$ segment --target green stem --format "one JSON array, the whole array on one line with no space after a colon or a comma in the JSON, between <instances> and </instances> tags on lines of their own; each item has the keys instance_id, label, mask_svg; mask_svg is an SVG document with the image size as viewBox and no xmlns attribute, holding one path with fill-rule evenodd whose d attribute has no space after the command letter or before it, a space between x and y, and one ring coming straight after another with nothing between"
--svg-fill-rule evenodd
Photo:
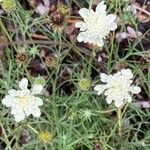
<instances>
[{"instance_id":1,"label":"green stem","mask_svg":"<svg viewBox=\"0 0 150 150\"><path fill-rule=\"evenodd\" d=\"M7 145L8 149L11 150L12 150L11 147L11 145L8 139L7 135L3 126L1 122L0 127L2 128L2 132L5 138Z\"/></svg>"},{"instance_id":2,"label":"green stem","mask_svg":"<svg viewBox=\"0 0 150 150\"><path fill-rule=\"evenodd\" d=\"M121 108L122 108L121 106L118 110L117 115L118 113L118 125L119 127L118 128L119 136L123 135L122 134L122 115Z\"/></svg>"},{"instance_id":3,"label":"green stem","mask_svg":"<svg viewBox=\"0 0 150 150\"><path fill-rule=\"evenodd\" d=\"M27 125L28 127L37 134L38 134L38 130L37 132L33 127L28 124Z\"/></svg>"},{"instance_id":4,"label":"green stem","mask_svg":"<svg viewBox=\"0 0 150 150\"><path fill-rule=\"evenodd\" d=\"M90 0L89 7L89 11L92 7L92 5L94 0Z\"/></svg>"},{"instance_id":5,"label":"green stem","mask_svg":"<svg viewBox=\"0 0 150 150\"><path fill-rule=\"evenodd\" d=\"M0 19L0 27L4 33L7 37L11 44L12 42L13 44L13 41L10 36L2 21L1 16ZM14 45L14 44L11 45L14 47L15 50L16 48Z\"/></svg>"},{"instance_id":6,"label":"green stem","mask_svg":"<svg viewBox=\"0 0 150 150\"><path fill-rule=\"evenodd\" d=\"M116 108L113 109L101 111L95 111L102 114L105 114L106 112L106 114L111 112L116 111Z\"/></svg>"}]
</instances>

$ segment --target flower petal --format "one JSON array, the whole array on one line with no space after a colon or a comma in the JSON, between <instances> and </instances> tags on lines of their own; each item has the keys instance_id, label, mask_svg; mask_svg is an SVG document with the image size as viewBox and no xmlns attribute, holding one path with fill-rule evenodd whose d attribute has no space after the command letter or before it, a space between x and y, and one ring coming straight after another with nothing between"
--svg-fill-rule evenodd
<instances>
[{"instance_id":1,"label":"flower petal","mask_svg":"<svg viewBox=\"0 0 150 150\"><path fill-rule=\"evenodd\" d=\"M80 16L83 18L85 19L83 20L87 20L88 18L89 10L85 8L81 8L79 11Z\"/></svg>"},{"instance_id":2,"label":"flower petal","mask_svg":"<svg viewBox=\"0 0 150 150\"><path fill-rule=\"evenodd\" d=\"M132 69L122 69L121 72L122 75L128 79L132 79L133 78L133 74L131 70Z\"/></svg>"},{"instance_id":3,"label":"flower petal","mask_svg":"<svg viewBox=\"0 0 150 150\"><path fill-rule=\"evenodd\" d=\"M102 38L99 38L93 42L95 44L100 47L102 47L104 44L104 42Z\"/></svg>"},{"instance_id":4,"label":"flower petal","mask_svg":"<svg viewBox=\"0 0 150 150\"><path fill-rule=\"evenodd\" d=\"M110 14L106 16L106 20L110 23L114 23L114 22L116 19L116 15L112 14Z\"/></svg>"},{"instance_id":5,"label":"flower petal","mask_svg":"<svg viewBox=\"0 0 150 150\"><path fill-rule=\"evenodd\" d=\"M40 109L37 107L32 110L32 114L33 116L38 118L39 116L40 118L41 113Z\"/></svg>"},{"instance_id":6,"label":"flower petal","mask_svg":"<svg viewBox=\"0 0 150 150\"><path fill-rule=\"evenodd\" d=\"M97 95L99 95L106 89L105 85L96 85L94 88L95 91L97 91Z\"/></svg>"},{"instance_id":7,"label":"flower petal","mask_svg":"<svg viewBox=\"0 0 150 150\"><path fill-rule=\"evenodd\" d=\"M39 84L35 84L37 85L34 85L31 93L32 95L39 94L42 92L43 88L43 86Z\"/></svg>"},{"instance_id":8,"label":"flower petal","mask_svg":"<svg viewBox=\"0 0 150 150\"><path fill-rule=\"evenodd\" d=\"M43 100L40 98L39 97L35 97L34 103L35 102L37 106L42 106L43 104Z\"/></svg>"},{"instance_id":9,"label":"flower petal","mask_svg":"<svg viewBox=\"0 0 150 150\"><path fill-rule=\"evenodd\" d=\"M132 97L128 94L127 93L126 99L128 103L131 103L132 101Z\"/></svg>"},{"instance_id":10,"label":"flower petal","mask_svg":"<svg viewBox=\"0 0 150 150\"><path fill-rule=\"evenodd\" d=\"M116 23L112 23L110 26L110 30L113 31L117 29L117 24Z\"/></svg>"},{"instance_id":11,"label":"flower petal","mask_svg":"<svg viewBox=\"0 0 150 150\"><path fill-rule=\"evenodd\" d=\"M15 120L16 122L20 122L20 121L24 120L25 116L24 112L22 111L19 112L15 114L14 113Z\"/></svg>"},{"instance_id":12,"label":"flower petal","mask_svg":"<svg viewBox=\"0 0 150 150\"><path fill-rule=\"evenodd\" d=\"M9 96L11 95L6 95L4 99L2 100L2 104L6 105L6 107L11 107L12 105L13 97Z\"/></svg>"},{"instance_id":13,"label":"flower petal","mask_svg":"<svg viewBox=\"0 0 150 150\"><path fill-rule=\"evenodd\" d=\"M85 33L82 32L78 34L80 35L77 36L77 41L80 42L84 41L85 39Z\"/></svg>"},{"instance_id":14,"label":"flower petal","mask_svg":"<svg viewBox=\"0 0 150 150\"><path fill-rule=\"evenodd\" d=\"M96 8L96 12L100 14L106 14L106 4L105 6L104 1L103 1L99 3Z\"/></svg>"},{"instance_id":15,"label":"flower petal","mask_svg":"<svg viewBox=\"0 0 150 150\"><path fill-rule=\"evenodd\" d=\"M28 82L27 78L23 78L19 83L19 88L20 86L21 90L26 90L28 86Z\"/></svg>"},{"instance_id":16,"label":"flower petal","mask_svg":"<svg viewBox=\"0 0 150 150\"><path fill-rule=\"evenodd\" d=\"M111 104L112 102L112 98L108 96L107 95L106 100L107 104Z\"/></svg>"},{"instance_id":17,"label":"flower petal","mask_svg":"<svg viewBox=\"0 0 150 150\"><path fill-rule=\"evenodd\" d=\"M114 105L115 103L115 106L119 108L120 107L123 105L123 101L121 100L115 100Z\"/></svg>"},{"instance_id":18,"label":"flower petal","mask_svg":"<svg viewBox=\"0 0 150 150\"><path fill-rule=\"evenodd\" d=\"M107 74L103 73L101 73L100 76L100 80L105 83L105 81L106 83L109 76Z\"/></svg>"},{"instance_id":19,"label":"flower petal","mask_svg":"<svg viewBox=\"0 0 150 150\"><path fill-rule=\"evenodd\" d=\"M85 23L81 21L79 23L78 21L75 25L76 28L80 28L80 31L84 31L88 28L87 27L86 23Z\"/></svg>"},{"instance_id":20,"label":"flower petal","mask_svg":"<svg viewBox=\"0 0 150 150\"><path fill-rule=\"evenodd\" d=\"M18 92L16 90L12 89L11 89L7 92L13 97L17 96Z\"/></svg>"},{"instance_id":21,"label":"flower petal","mask_svg":"<svg viewBox=\"0 0 150 150\"><path fill-rule=\"evenodd\" d=\"M32 108L33 110L32 106L26 106L25 108L24 106L24 111L27 117L28 116L31 114L32 114Z\"/></svg>"},{"instance_id":22,"label":"flower petal","mask_svg":"<svg viewBox=\"0 0 150 150\"><path fill-rule=\"evenodd\" d=\"M136 86L132 86L131 88L131 92L134 94L136 94L140 93L141 89L140 87Z\"/></svg>"}]
</instances>

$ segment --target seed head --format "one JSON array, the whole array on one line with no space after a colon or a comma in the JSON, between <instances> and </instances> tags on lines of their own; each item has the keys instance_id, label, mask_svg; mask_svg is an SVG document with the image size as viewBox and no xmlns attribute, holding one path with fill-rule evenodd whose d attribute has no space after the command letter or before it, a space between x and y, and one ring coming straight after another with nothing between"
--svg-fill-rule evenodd
<instances>
[{"instance_id":1,"label":"seed head","mask_svg":"<svg viewBox=\"0 0 150 150\"><path fill-rule=\"evenodd\" d=\"M22 51L23 52L18 52L18 54L16 56L17 60L20 64L24 64L27 60L27 54L26 53Z\"/></svg>"},{"instance_id":2,"label":"seed head","mask_svg":"<svg viewBox=\"0 0 150 150\"><path fill-rule=\"evenodd\" d=\"M50 132L46 131L41 131L39 134L39 139L45 144L49 142L51 142L52 138L52 134Z\"/></svg>"},{"instance_id":3,"label":"seed head","mask_svg":"<svg viewBox=\"0 0 150 150\"><path fill-rule=\"evenodd\" d=\"M1 4L2 8L7 12L11 12L10 11L14 10L14 9L16 6L16 4L14 0L2 0Z\"/></svg>"},{"instance_id":4,"label":"seed head","mask_svg":"<svg viewBox=\"0 0 150 150\"><path fill-rule=\"evenodd\" d=\"M56 66L57 62L57 58L54 56L49 56L47 57L46 58L45 62L47 66L47 67L52 68L54 68Z\"/></svg>"},{"instance_id":5,"label":"seed head","mask_svg":"<svg viewBox=\"0 0 150 150\"><path fill-rule=\"evenodd\" d=\"M79 82L79 86L81 90L85 91L89 90L89 89L91 85L91 81L88 79L83 78L83 80L82 78Z\"/></svg>"}]
</instances>

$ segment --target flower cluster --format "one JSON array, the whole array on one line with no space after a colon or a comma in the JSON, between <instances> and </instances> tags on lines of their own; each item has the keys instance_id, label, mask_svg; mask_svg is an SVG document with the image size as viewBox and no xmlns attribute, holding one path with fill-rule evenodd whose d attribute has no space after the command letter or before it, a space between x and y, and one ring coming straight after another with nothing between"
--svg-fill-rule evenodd
<instances>
[{"instance_id":1,"label":"flower cluster","mask_svg":"<svg viewBox=\"0 0 150 150\"><path fill-rule=\"evenodd\" d=\"M81 8L79 11L79 13L83 19L83 21L78 22L74 25L78 28L80 28L81 34L80 32L77 38L77 39L79 42L92 43L92 44L100 46L100 47L103 46L104 42L103 39L107 38L105 37L111 32L109 31L113 31L117 28L117 24L115 23L116 17L114 14L111 14L107 15L106 9L106 5L104 4L104 0L97 5L95 12L91 9L89 10L85 8Z\"/></svg>"},{"instance_id":2,"label":"flower cluster","mask_svg":"<svg viewBox=\"0 0 150 150\"><path fill-rule=\"evenodd\" d=\"M2 101L3 104L11 108L11 113L14 117L16 122L22 121L27 116L32 115L35 117L40 117L41 113L39 106L43 106L43 100L36 94L41 94L43 87L45 84L45 79L40 77L36 79L35 83L31 89L28 89L28 80L24 77L19 83L20 90L10 89L7 94ZM99 46L103 46L104 40L109 33L117 28L117 24L115 23L116 15L112 14L107 15L106 6L102 0L97 6L95 12L91 9L81 8L79 14L83 17L83 21L77 22L75 25L78 29L79 27L81 32L76 39L80 42L88 42ZM126 103L130 103L132 100L132 95L140 93L140 87L132 85L133 79L132 81L133 75L131 69L124 69L112 75L107 75L103 73L100 74L101 81L105 84L100 84L95 86L94 89L100 96L103 92L106 97L107 104L111 104L113 100L116 107L120 107ZM79 82L79 88L84 91L88 91L91 86L91 81L88 79L81 79ZM46 65L51 68L55 67L57 60L54 56L46 58ZM1 4L6 4L9 6L14 6L14 0L0 0ZM23 62L27 60L26 55L21 53L20 52L17 56L18 59ZM49 137L47 133L41 133L41 138L44 142ZM88 117L91 115L91 111L85 111L85 116ZM66 7L60 7L59 9L64 12ZM57 22L59 20L55 18ZM35 51L35 49L32 50Z\"/></svg>"},{"instance_id":3,"label":"flower cluster","mask_svg":"<svg viewBox=\"0 0 150 150\"><path fill-rule=\"evenodd\" d=\"M100 84L95 86L94 89L96 92L97 90L97 94L100 95L101 95L103 91L105 96L106 96L106 100L108 104L111 104L113 100L114 102L116 107L120 107L121 106L125 103L128 102L129 104L132 100L132 94L137 94L141 91L140 87L131 85L133 81L132 79L133 77L132 71L129 69L122 69L122 70L113 75L107 75L103 73L100 74L101 81L106 84Z\"/></svg>"},{"instance_id":4,"label":"flower cluster","mask_svg":"<svg viewBox=\"0 0 150 150\"><path fill-rule=\"evenodd\" d=\"M25 78L23 78L19 83L20 90L17 90L11 89L8 91L8 95L6 95L2 101L3 104L7 106L5 107L11 107L11 114L14 115L16 123L21 121L26 117L24 116L29 116L31 114L35 117L40 117L41 113L40 109L37 107L43 105L43 100L35 95L41 93L43 89L43 86L39 84L34 85L32 89L30 91L28 88L28 80Z\"/></svg>"}]
</instances>

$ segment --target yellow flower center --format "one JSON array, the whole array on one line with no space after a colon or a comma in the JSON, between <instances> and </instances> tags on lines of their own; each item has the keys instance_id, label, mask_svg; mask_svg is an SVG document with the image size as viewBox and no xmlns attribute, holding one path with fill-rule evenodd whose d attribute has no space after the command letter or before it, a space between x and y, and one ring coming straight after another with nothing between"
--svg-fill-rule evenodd
<instances>
[{"instance_id":1,"label":"yellow flower center","mask_svg":"<svg viewBox=\"0 0 150 150\"><path fill-rule=\"evenodd\" d=\"M88 30L92 33L99 33L101 24L101 21L99 17L98 16L94 19L93 19L92 23L89 24L89 26Z\"/></svg>"},{"instance_id":2,"label":"yellow flower center","mask_svg":"<svg viewBox=\"0 0 150 150\"><path fill-rule=\"evenodd\" d=\"M30 95L26 94L27 95L19 96L18 98L19 102L22 106L26 106L31 99L32 97Z\"/></svg>"},{"instance_id":3,"label":"yellow flower center","mask_svg":"<svg viewBox=\"0 0 150 150\"><path fill-rule=\"evenodd\" d=\"M39 133L39 138L43 143L47 143L51 141L52 139L52 135L47 131L43 131Z\"/></svg>"},{"instance_id":4,"label":"yellow flower center","mask_svg":"<svg viewBox=\"0 0 150 150\"><path fill-rule=\"evenodd\" d=\"M124 84L121 80L119 81L114 83L111 88L113 92L118 92L122 90L123 88L124 90ZM119 80L119 79L118 78L118 80Z\"/></svg>"}]
</instances>

